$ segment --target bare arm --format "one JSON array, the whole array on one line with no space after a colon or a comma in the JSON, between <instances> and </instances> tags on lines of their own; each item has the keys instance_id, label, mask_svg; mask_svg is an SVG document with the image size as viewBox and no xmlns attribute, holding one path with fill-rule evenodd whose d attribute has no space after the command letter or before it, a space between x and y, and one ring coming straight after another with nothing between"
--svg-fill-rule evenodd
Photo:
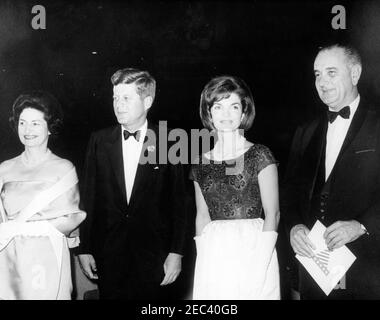
<instances>
[{"instance_id":1,"label":"bare arm","mask_svg":"<svg viewBox=\"0 0 380 320\"><path fill-rule=\"evenodd\" d=\"M263 231L277 231L278 226L280 217L279 205L278 184L278 180L277 167L275 164L271 164L259 172L258 177L261 198L265 215Z\"/></svg>"},{"instance_id":2,"label":"bare arm","mask_svg":"<svg viewBox=\"0 0 380 320\"><path fill-rule=\"evenodd\" d=\"M196 208L197 212L196 217L196 236L198 236L202 233L203 229L211 220L208 209L208 207L205 201L201 190L198 183L194 181L195 192Z\"/></svg>"}]
</instances>

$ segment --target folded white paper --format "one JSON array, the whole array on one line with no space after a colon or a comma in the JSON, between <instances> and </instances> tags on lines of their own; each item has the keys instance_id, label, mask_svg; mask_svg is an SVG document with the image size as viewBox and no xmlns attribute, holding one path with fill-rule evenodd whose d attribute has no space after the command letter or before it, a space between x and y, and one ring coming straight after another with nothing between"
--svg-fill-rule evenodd
<instances>
[{"instance_id":1,"label":"folded white paper","mask_svg":"<svg viewBox=\"0 0 380 320\"><path fill-rule=\"evenodd\" d=\"M326 229L326 227L319 221L317 221L308 235L308 237L316 247L315 253L315 257L313 258L304 257L297 254L296 257L317 283L327 296L329 295L334 288L343 277L356 259L355 255L345 246L329 251L326 245L323 235Z\"/></svg>"}]
</instances>

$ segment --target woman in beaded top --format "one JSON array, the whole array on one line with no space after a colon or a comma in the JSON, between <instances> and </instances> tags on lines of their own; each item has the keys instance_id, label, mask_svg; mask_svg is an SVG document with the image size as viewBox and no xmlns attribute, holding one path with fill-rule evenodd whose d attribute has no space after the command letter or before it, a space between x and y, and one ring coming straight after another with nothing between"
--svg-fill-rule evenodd
<instances>
[{"instance_id":1,"label":"woman in beaded top","mask_svg":"<svg viewBox=\"0 0 380 320\"><path fill-rule=\"evenodd\" d=\"M70 299L72 289L69 248L77 245L79 240L77 232L73 232L85 218L85 213L78 208L79 202L78 181L74 166L70 161L60 158L49 150L48 145L49 136L56 134L62 119L62 112L59 102L49 93L42 91L32 91L20 95L14 102L10 122L25 148L21 155L6 161L0 164L0 272L0 299Z\"/></svg>"},{"instance_id":2,"label":"woman in beaded top","mask_svg":"<svg viewBox=\"0 0 380 320\"><path fill-rule=\"evenodd\" d=\"M208 129L216 132L217 140L212 150L201 155L192 166L190 177L194 182L197 212L196 219L196 240L197 254L194 281L193 299L229 299L233 300L268 299L280 299L279 270L275 247L279 215L277 163L269 149L263 145L251 143L244 138L244 132L250 128L255 116L255 107L250 89L243 80L232 76L222 76L211 79L202 92L200 103L200 115L203 125Z\"/></svg>"}]
</instances>

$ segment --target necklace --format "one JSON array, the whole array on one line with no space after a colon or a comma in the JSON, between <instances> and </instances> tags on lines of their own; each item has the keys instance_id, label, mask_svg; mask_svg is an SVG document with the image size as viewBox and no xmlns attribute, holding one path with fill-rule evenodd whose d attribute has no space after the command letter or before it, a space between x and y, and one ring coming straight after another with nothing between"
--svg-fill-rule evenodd
<instances>
[{"instance_id":1,"label":"necklace","mask_svg":"<svg viewBox=\"0 0 380 320\"><path fill-rule=\"evenodd\" d=\"M24 166L29 167L35 167L39 165L44 162L50 157L51 153L50 149L46 149L48 150L39 158L37 162L31 162L27 160L25 153L25 151L22 153L20 159Z\"/></svg>"}]
</instances>

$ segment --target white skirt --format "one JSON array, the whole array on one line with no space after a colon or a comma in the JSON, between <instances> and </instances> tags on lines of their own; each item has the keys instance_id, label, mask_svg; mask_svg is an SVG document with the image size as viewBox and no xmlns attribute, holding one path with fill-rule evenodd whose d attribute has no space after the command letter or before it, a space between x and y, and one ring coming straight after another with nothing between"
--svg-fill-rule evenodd
<instances>
[{"instance_id":1,"label":"white skirt","mask_svg":"<svg viewBox=\"0 0 380 320\"><path fill-rule=\"evenodd\" d=\"M263 220L259 218L257 219L222 220L213 221L206 225L201 235L194 238L196 242L197 252L194 280L193 299L198 300L280 300L279 268L275 246L278 233L274 231L262 232Z\"/></svg>"}]
</instances>

